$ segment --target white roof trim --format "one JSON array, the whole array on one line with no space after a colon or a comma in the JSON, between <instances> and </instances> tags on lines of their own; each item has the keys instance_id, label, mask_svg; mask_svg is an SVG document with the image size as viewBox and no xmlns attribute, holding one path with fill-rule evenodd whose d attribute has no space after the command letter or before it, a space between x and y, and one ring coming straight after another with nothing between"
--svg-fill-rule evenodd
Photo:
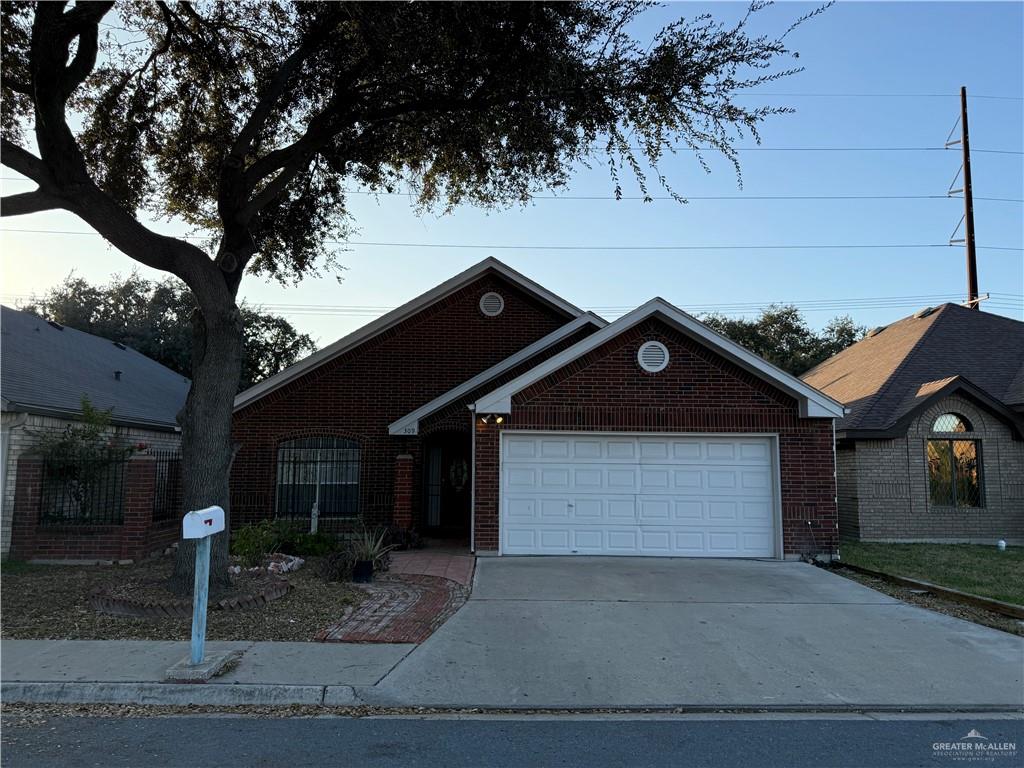
<instances>
[{"instance_id":1,"label":"white roof trim","mask_svg":"<svg viewBox=\"0 0 1024 768\"><path fill-rule=\"evenodd\" d=\"M495 377L509 370L589 324L593 324L600 329L609 324L605 320L591 313L585 313L576 319L459 385L389 425L389 435L417 435L420 420L448 405Z\"/></svg>"},{"instance_id":2,"label":"white roof trim","mask_svg":"<svg viewBox=\"0 0 1024 768\"><path fill-rule=\"evenodd\" d=\"M686 334L705 344L736 364L785 391L798 399L800 406L800 416L807 418L838 418L844 415L844 406L821 392L716 332L695 318L660 298L654 298L581 341L478 400L475 405L477 413L511 414L512 396L651 316L657 313Z\"/></svg>"},{"instance_id":3,"label":"white roof trim","mask_svg":"<svg viewBox=\"0 0 1024 768\"><path fill-rule=\"evenodd\" d=\"M307 357L275 375L271 376L237 395L234 402L234 409L238 410L336 357L340 356L475 280L488 271L492 270L551 305L576 317L583 315L583 310L571 304L493 257L489 257L412 300Z\"/></svg>"}]
</instances>

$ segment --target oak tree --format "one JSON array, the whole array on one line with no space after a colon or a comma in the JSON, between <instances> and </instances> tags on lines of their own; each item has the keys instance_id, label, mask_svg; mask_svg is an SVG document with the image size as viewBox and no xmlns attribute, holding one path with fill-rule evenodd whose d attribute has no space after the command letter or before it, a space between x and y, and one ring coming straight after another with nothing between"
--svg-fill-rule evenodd
<instances>
[{"instance_id":1,"label":"oak tree","mask_svg":"<svg viewBox=\"0 0 1024 768\"><path fill-rule=\"evenodd\" d=\"M703 316L702 321L717 331L789 373L798 376L861 339L867 328L855 324L849 315L833 317L820 332L812 330L796 305L772 305L763 309L755 319L737 318L714 313Z\"/></svg>"},{"instance_id":2,"label":"oak tree","mask_svg":"<svg viewBox=\"0 0 1024 768\"><path fill-rule=\"evenodd\" d=\"M194 294L192 387L181 415L186 504L196 508L216 503L228 508L231 416L242 357L241 318L236 298L245 273L291 283L332 264L331 242L342 241L354 225L347 213L346 190L412 188L419 206L450 210L460 204L499 206L529 200L536 191L565 186L574 170L598 161L605 163L616 195L627 177L644 192L658 184L682 201L659 165L675 149L711 148L736 163L735 141L786 108L763 106L737 95L795 71L784 25L774 37L750 32L750 20L767 4L758 0L737 23L724 24L707 15L672 21L654 34L637 32L651 4L639 0L523 3L186 2L127 0L120 2L3 2L2 7L2 164L36 182L38 189L2 199L2 216L60 209L74 213L130 259L180 278ZM208 237L204 244L160 234L143 222L145 217L181 221ZM190 586L191 548L180 548L174 579L183 591ZM226 580L227 536L214 546L213 579Z\"/></svg>"}]
</instances>

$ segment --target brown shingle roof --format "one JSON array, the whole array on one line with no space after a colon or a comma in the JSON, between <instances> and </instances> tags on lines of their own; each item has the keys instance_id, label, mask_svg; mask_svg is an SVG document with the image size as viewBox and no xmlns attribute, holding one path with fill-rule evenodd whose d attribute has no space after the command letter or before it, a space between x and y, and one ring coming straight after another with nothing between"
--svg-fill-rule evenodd
<instances>
[{"instance_id":1,"label":"brown shingle roof","mask_svg":"<svg viewBox=\"0 0 1024 768\"><path fill-rule=\"evenodd\" d=\"M845 404L852 412L836 424L838 430L877 430L889 428L927 398L928 394L940 390L956 377L965 379L995 400L1011 407L1024 408L1024 323L999 315L971 310L955 304L943 304L924 317L907 317L890 325L875 335L864 339L822 363L802 376L804 381Z\"/></svg>"}]
</instances>

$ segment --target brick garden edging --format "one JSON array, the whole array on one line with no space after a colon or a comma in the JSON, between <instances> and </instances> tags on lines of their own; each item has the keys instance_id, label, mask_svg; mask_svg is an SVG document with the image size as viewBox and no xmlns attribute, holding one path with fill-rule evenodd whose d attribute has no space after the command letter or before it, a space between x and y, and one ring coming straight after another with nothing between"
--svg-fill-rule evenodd
<instances>
[{"instance_id":1,"label":"brick garden edging","mask_svg":"<svg viewBox=\"0 0 1024 768\"><path fill-rule=\"evenodd\" d=\"M144 601L111 596L97 589L89 597L89 606L98 612L117 616L152 619L171 618L188 618L192 616L193 606L191 600ZM285 595L291 587L285 579L276 579L257 592L224 599L209 604L210 610L222 610L226 611L258 609Z\"/></svg>"},{"instance_id":2,"label":"brick garden edging","mask_svg":"<svg viewBox=\"0 0 1024 768\"><path fill-rule=\"evenodd\" d=\"M320 642L377 643L422 643L467 601L470 589L447 578L421 574L404 574L384 577L371 584L357 585L369 594L367 599L354 609L347 610L339 621L318 632L314 640Z\"/></svg>"},{"instance_id":3,"label":"brick garden edging","mask_svg":"<svg viewBox=\"0 0 1024 768\"><path fill-rule=\"evenodd\" d=\"M839 561L838 566L858 573L877 578L909 588L923 590L952 601L985 609L997 613L1019 619L1024 620L1024 606L1008 603L937 585L932 583L894 575L854 565L844 561Z\"/></svg>"}]
</instances>

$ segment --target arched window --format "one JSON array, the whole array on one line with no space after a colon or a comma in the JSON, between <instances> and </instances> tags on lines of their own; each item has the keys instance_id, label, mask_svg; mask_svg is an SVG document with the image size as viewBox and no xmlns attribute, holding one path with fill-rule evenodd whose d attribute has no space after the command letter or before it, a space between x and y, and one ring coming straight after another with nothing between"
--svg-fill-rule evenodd
<instances>
[{"instance_id":1,"label":"arched window","mask_svg":"<svg viewBox=\"0 0 1024 768\"><path fill-rule=\"evenodd\" d=\"M975 508L983 506L981 459L980 441L973 439L957 439L946 437L932 437L927 440L927 458L931 504L938 506ZM960 414L948 412L937 417L932 424L932 432L942 435L973 432L973 428L969 420Z\"/></svg>"},{"instance_id":2,"label":"arched window","mask_svg":"<svg viewBox=\"0 0 1024 768\"><path fill-rule=\"evenodd\" d=\"M359 486L360 452L359 444L349 439L329 437L314 437L281 442L278 447L277 460L276 502L275 513L277 517L292 518L355 517L359 512Z\"/></svg>"},{"instance_id":3,"label":"arched window","mask_svg":"<svg viewBox=\"0 0 1024 768\"><path fill-rule=\"evenodd\" d=\"M941 415L933 421L932 431L940 433L968 432L973 431L973 427L967 418L957 413L949 412Z\"/></svg>"}]
</instances>

